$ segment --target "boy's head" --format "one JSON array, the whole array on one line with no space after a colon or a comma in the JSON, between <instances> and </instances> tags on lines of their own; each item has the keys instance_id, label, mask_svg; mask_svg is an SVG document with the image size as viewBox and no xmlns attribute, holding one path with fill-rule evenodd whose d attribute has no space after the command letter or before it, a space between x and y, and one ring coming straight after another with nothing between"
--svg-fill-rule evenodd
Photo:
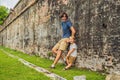
<instances>
[{"instance_id":1,"label":"boy's head","mask_svg":"<svg viewBox=\"0 0 120 80\"><path fill-rule=\"evenodd\" d=\"M71 37L69 37L69 42L71 43L75 43L75 38Z\"/></svg>"}]
</instances>

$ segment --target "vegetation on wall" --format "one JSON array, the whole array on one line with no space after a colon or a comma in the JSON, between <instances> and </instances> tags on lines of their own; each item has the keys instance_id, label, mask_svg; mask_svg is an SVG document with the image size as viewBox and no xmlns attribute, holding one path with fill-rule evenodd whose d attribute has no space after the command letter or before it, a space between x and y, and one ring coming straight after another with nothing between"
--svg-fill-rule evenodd
<instances>
[{"instance_id":1,"label":"vegetation on wall","mask_svg":"<svg viewBox=\"0 0 120 80\"><path fill-rule=\"evenodd\" d=\"M0 6L0 26L2 24L5 19L8 15L9 13L9 9L4 6Z\"/></svg>"}]
</instances>

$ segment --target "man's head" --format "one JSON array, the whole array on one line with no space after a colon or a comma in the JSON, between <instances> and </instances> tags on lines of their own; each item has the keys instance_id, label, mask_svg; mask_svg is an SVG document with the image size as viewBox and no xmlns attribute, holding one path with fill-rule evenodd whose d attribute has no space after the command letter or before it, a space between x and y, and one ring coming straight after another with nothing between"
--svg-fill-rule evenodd
<instances>
[{"instance_id":1,"label":"man's head","mask_svg":"<svg viewBox=\"0 0 120 80\"><path fill-rule=\"evenodd\" d=\"M68 17L67 13L64 12L60 14L60 17L63 22L67 20L68 18Z\"/></svg>"}]
</instances>

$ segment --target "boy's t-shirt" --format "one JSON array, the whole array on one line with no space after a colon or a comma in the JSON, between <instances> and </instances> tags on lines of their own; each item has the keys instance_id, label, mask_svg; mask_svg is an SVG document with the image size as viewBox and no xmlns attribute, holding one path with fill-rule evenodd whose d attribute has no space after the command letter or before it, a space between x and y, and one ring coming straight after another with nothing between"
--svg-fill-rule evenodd
<instances>
[{"instance_id":1,"label":"boy's t-shirt","mask_svg":"<svg viewBox=\"0 0 120 80\"><path fill-rule=\"evenodd\" d=\"M77 57L77 46L74 42L73 44L70 44L70 50L74 48L76 49L70 54L70 56Z\"/></svg>"}]
</instances>

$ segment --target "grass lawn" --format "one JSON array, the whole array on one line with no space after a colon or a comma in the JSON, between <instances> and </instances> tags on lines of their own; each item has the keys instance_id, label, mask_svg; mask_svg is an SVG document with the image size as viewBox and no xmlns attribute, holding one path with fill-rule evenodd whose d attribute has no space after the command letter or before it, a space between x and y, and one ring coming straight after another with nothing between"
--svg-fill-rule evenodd
<instances>
[{"instance_id":1,"label":"grass lawn","mask_svg":"<svg viewBox=\"0 0 120 80\"><path fill-rule=\"evenodd\" d=\"M50 59L41 58L37 56L33 55L34 56L30 56L27 54L25 54L19 51L13 50L8 48L0 47L0 49L4 49L6 51L10 53L18 56L34 64L36 64L36 65L44 68L61 76L67 79L68 80L73 80L73 76L84 75L86 75L87 79L88 80L105 80L105 76L100 74L101 73L91 71L89 70L78 69L76 68L75 67L69 70L65 71L61 70L65 67L63 64L57 64L57 65L55 69L51 69L49 68L53 61L49 60ZM46 79L45 79L43 80L48 80Z\"/></svg>"},{"instance_id":2,"label":"grass lawn","mask_svg":"<svg viewBox=\"0 0 120 80\"><path fill-rule=\"evenodd\" d=\"M41 73L38 72L25 66L21 63L15 59L14 59L10 57L5 54L0 50L0 80L49 80L51 79L47 77Z\"/></svg>"}]
</instances>

